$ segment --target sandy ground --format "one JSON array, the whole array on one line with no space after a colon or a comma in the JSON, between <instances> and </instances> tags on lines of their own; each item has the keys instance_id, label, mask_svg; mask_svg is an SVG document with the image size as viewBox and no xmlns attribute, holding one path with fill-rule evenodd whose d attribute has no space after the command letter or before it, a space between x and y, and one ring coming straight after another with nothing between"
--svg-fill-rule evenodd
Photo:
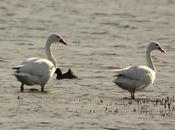
<instances>
[{"instance_id":1,"label":"sandy ground","mask_svg":"<svg viewBox=\"0 0 175 130\"><path fill-rule=\"evenodd\" d=\"M173 130L175 126L175 81L174 83L175 75L175 15L175 0L84 0L12 0L1 0L0 3L0 90L0 128L9 129L41 129L80 130L84 129L89 130L118 130L122 129L145 130L155 129L159 130L168 129ZM68 67L72 69L74 73L80 77L80 79L59 81L55 79L55 75L48 83L46 89L48 93L43 94L37 91L30 91L31 88L41 89L37 86L29 87L25 86L25 93L19 92L20 83L16 81L11 68L19 64L25 59L31 57L45 57L44 50L44 45L47 38L52 33L60 33L69 44L69 46L58 45L53 45L52 49L59 66L63 71L67 71ZM121 89L112 83L113 75L109 70L115 68L120 68L132 65L140 65L145 64L145 48L150 41L158 41L168 53L162 55L159 51L153 52L153 58L157 71L157 78L154 84L143 91L136 93L136 100L132 100L128 99L130 96L128 92Z\"/></svg>"}]
</instances>

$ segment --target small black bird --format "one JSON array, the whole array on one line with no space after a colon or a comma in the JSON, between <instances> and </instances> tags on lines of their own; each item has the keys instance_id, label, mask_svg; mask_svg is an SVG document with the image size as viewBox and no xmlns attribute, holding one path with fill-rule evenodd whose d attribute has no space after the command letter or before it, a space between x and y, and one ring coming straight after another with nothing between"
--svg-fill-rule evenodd
<instances>
[{"instance_id":1,"label":"small black bird","mask_svg":"<svg viewBox=\"0 0 175 130\"><path fill-rule=\"evenodd\" d=\"M58 67L55 72L57 75L56 79L60 80L61 79L70 79L79 78L75 75L74 75L72 71L70 70L72 69L67 70L69 71L63 74L62 73L62 72Z\"/></svg>"}]
</instances>

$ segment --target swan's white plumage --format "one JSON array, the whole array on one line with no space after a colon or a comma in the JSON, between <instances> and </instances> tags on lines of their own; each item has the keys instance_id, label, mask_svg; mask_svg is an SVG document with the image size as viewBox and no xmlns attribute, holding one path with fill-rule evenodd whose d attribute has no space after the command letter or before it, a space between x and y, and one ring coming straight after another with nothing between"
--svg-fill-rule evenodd
<instances>
[{"instance_id":1,"label":"swan's white plumage","mask_svg":"<svg viewBox=\"0 0 175 130\"><path fill-rule=\"evenodd\" d=\"M23 91L23 86L24 84L29 85L40 85L41 87L41 91L44 91L44 87L45 85L48 81L53 75L56 69L56 61L50 49L51 44L55 42L59 42L64 44L68 44L66 43L65 43L61 36L54 34L53 34L49 36L47 41L46 44L45 48L47 57L47 59L44 59L36 57L27 59L20 65L16 67L13 68L16 69L15 76L19 82L20 81L22 83L21 87L21 91Z\"/></svg>"},{"instance_id":2,"label":"swan's white plumage","mask_svg":"<svg viewBox=\"0 0 175 130\"><path fill-rule=\"evenodd\" d=\"M34 59L28 59L27 61L23 62L23 63L15 74L15 75L20 82L21 80L21 82L26 84L27 85L35 85L33 84L40 85L45 85L47 82L53 75L56 69L52 62L46 59L36 58Z\"/></svg>"},{"instance_id":3,"label":"swan's white plumage","mask_svg":"<svg viewBox=\"0 0 175 130\"><path fill-rule=\"evenodd\" d=\"M151 59L151 52L156 49L161 50L159 51L166 52L160 47L159 43L153 42L151 42L148 46L147 48L146 55L147 66L141 65L143 66L130 66L126 68L122 69L110 70L117 73L116 77L117 77L113 82L119 86L121 88L127 90L131 93L131 98L135 98L134 95L135 91L144 89L146 87L152 84L153 84L154 81L156 77L156 71Z\"/></svg>"},{"instance_id":4,"label":"swan's white plumage","mask_svg":"<svg viewBox=\"0 0 175 130\"><path fill-rule=\"evenodd\" d=\"M113 82L117 84L121 84L119 86L122 88L127 90L130 89L136 88L136 90L140 89L139 90L144 88L148 86L154 82L156 76L154 71L148 67L146 66L131 66L123 69L117 70L114 71L118 74L119 74L118 76Z\"/></svg>"}]
</instances>

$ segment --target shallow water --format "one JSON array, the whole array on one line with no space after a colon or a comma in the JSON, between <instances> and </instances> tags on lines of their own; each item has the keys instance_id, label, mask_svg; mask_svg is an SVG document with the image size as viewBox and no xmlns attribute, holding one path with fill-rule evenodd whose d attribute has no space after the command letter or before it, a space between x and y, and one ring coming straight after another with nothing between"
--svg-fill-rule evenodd
<instances>
[{"instance_id":1,"label":"shallow water","mask_svg":"<svg viewBox=\"0 0 175 130\"><path fill-rule=\"evenodd\" d=\"M0 3L0 67L0 103L1 107L0 116L0 128L21 128L25 129L32 128L47 128L67 130L68 129L92 129L96 130L101 129L113 130L122 129L174 129L175 124L174 97L175 89L174 84L175 74L175 57L174 53L175 45L175 18L174 14L175 8L175 2L172 0L137 0L133 1L127 0L112 0L108 1L104 0L73 0L69 1L45 0L30 0L26 1L20 0L1 0ZM30 87L40 89L40 86L26 87L24 93L19 92L20 83L18 83L13 75L12 67L18 65L25 59L31 57L45 57L44 50L44 44L47 37L52 33L60 33L69 44L69 46L58 45L53 45L52 49L59 66L63 71L67 71L68 67L72 69L74 73L81 78L77 80L63 80L59 81L55 79L55 75L48 83L46 89L49 93L43 94L36 91L29 91ZM136 93L136 97L141 99L131 101L123 97L131 97L128 92L121 89L112 83L114 73L109 72L109 69L126 67L130 65L140 65L145 64L145 48L150 41L158 41L167 52L165 55L157 51L153 53L153 58L157 71L157 78L154 84L143 91ZM168 96L172 99L167 101L170 105L170 110L165 102ZM162 101L157 106L155 102L160 100ZM139 101L143 102L140 105Z\"/></svg>"}]
</instances>

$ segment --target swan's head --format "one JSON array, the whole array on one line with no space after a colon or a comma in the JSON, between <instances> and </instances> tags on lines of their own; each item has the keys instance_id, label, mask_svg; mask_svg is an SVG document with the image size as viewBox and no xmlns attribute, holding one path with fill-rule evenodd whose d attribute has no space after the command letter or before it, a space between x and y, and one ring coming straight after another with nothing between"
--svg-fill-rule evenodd
<instances>
[{"instance_id":1,"label":"swan's head","mask_svg":"<svg viewBox=\"0 0 175 130\"><path fill-rule=\"evenodd\" d=\"M49 42L54 43L59 42L65 45L67 45L67 44L61 36L56 34L53 34L49 36L48 39Z\"/></svg>"},{"instance_id":2,"label":"swan's head","mask_svg":"<svg viewBox=\"0 0 175 130\"><path fill-rule=\"evenodd\" d=\"M155 41L152 42L149 44L147 49L150 51L154 50L158 50L164 53L166 52L160 45L158 42L153 42Z\"/></svg>"}]
</instances>

